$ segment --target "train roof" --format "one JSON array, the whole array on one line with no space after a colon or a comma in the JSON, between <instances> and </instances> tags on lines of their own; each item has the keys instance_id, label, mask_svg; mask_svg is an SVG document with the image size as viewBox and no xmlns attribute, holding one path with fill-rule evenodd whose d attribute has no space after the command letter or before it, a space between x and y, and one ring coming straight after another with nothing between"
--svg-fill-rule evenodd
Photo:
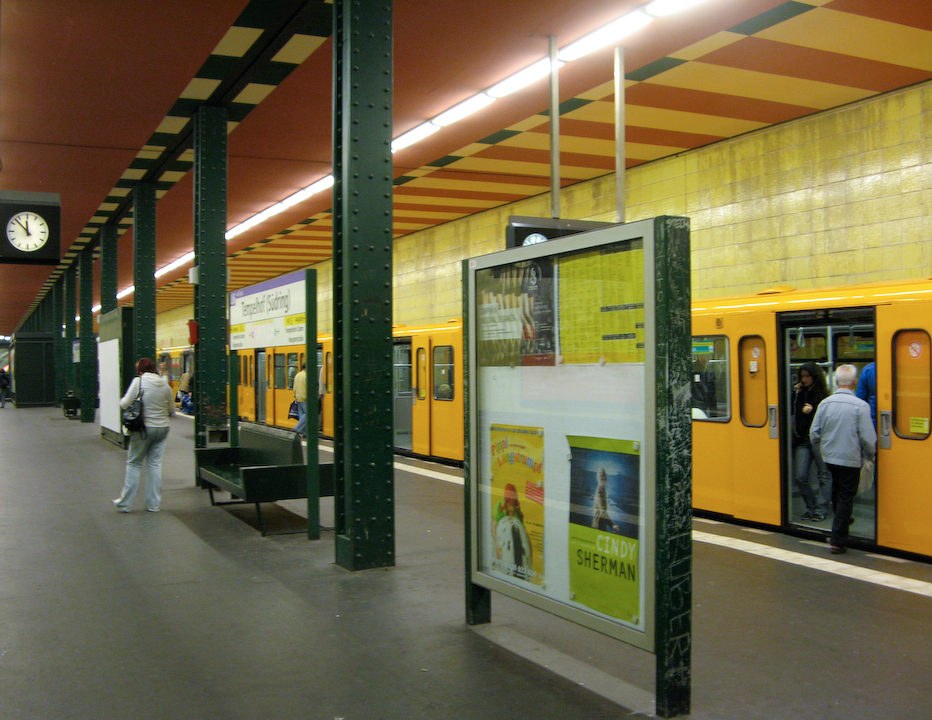
<instances>
[{"instance_id":1,"label":"train roof","mask_svg":"<svg viewBox=\"0 0 932 720\"><path fill-rule=\"evenodd\" d=\"M814 308L874 306L896 302L914 302L932 298L932 277L908 280L879 282L805 289L798 289L788 286L768 287L753 295L694 300L692 306L693 316L714 314L761 311L786 312Z\"/></svg>"}]
</instances>

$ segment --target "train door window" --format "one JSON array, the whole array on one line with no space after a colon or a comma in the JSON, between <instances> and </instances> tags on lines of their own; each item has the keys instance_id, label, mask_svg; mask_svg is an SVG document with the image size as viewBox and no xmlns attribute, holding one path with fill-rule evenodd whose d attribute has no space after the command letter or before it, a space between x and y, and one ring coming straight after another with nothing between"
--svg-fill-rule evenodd
<instances>
[{"instance_id":1,"label":"train door window","mask_svg":"<svg viewBox=\"0 0 932 720\"><path fill-rule=\"evenodd\" d=\"M740 389L740 409L742 422L748 427L762 427L766 425L768 417L766 376L766 356L764 339L760 336L745 336L739 341Z\"/></svg>"},{"instance_id":2,"label":"train door window","mask_svg":"<svg viewBox=\"0 0 932 720\"><path fill-rule=\"evenodd\" d=\"M722 422L730 421L730 379L728 345L728 339L724 336L694 336L692 341L692 417L696 420L712 420Z\"/></svg>"},{"instance_id":3,"label":"train door window","mask_svg":"<svg viewBox=\"0 0 932 720\"><path fill-rule=\"evenodd\" d=\"M409 343L396 344L393 351L394 359L393 386L394 384L394 397L405 397L410 398L412 393L411 370L411 347Z\"/></svg>"},{"instance_id":4,"label":"train door window","mask_svg":"<svg viewBox=\"0 0 932 720\"><path fill-rule=\"evenodd\" d=\"M454 400L454 354L452 346L438 346L433 349L433 398L439 400L450 401Z\"/></svg>"},{"instance_id":5,"label":"train door window","mask_svg":"<svg viewBox=\"0 0 932 720\"><path fill-rule=\"evenodd\" d=\"M930 418L932 414L932 354L929 335L923 330L905 330L897 333L894 337L893 381L894 393L894 427L898 436L903 438L920 440L928 438L930 434Z\"/></svg>"},{"instance_id":6,"label":"train door window","mask_svg":"<svg viewBox=\"0 0 932 720\"><path fill-rule=\"evenodd\" d=\"M294 378L298 371L298 353L287 353L287 388L292 390L294 383Z\"/></svg>"},{"instance_id":7,"label":"train door window","mask_svg":"<svg viewBox=\"0 0 932 720\"><path fill-rule=\"evenodd\" d=\"M179 379L182 374L182 359L180 355L178 356L170 357L170 366L173 379Z\"/></svg>"},{"instance_id":8,"label":"train door window","mask_svg":"<svg viewBox=\"0 0 932 720\"><path fill-rule=\"evenodd\" d=\"M427 380L428 376L427 359L427 353L426 348L418 348L417 353L416 376L416 384L417 400L423 400L427 399L427 389L428 385Z\"/></svg>"},{"instance_id":9,"label":"train door window","mask_svg":"<svg viewBox=\"0 0 932 720\"><path fill-rule=\"evenodd\" d=\"M333 393L333 353L329 351L326 355L326 368L325 372L326 392L329 393Z\"/></svg>"},{"instance_id":10,"label":"train door window","mask_svg":"<svg viewBox=\"0 0 932 720\"><path fill-rule=\"evenodd\" d=\"M255 385L255 356L250 354L249 359L249 386L254 387Z\"/></svg>"},{"instance_id":11,"label":"train door window","mask_svg":"<svg viewBox=\"0 0 932 720\"><path fill-rule=\"evenodd\" d=\"M289 386L287 385L286 364L286 357L284 353L274 353L274 374L273 387L276 389L285 389Z\"/></svg>"},{"instance_id":12,"label":"train door window","mask_svg":"<svg viewBox=\"0 0 932 720\"><path fill-rule=\"evenodd\" d=\"M842 364L854 364L860 373L864 366L873 361L875 357L875 338L873 328L851 326L840 332L836 332L834 336L834 368Z\"/></svg>"}]
</instances>

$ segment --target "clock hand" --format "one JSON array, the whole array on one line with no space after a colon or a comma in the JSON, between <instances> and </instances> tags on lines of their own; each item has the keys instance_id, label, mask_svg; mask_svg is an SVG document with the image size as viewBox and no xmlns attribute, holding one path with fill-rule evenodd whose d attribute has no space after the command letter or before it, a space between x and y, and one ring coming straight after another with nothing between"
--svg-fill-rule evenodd
<instances>
[{"instance_id":1,"label":"clock hand","mask_svg":"<svg viewBox=\"0 0 932 720\"><path fill-rule=\"evenodd\" d=\"M30 234L28 228L28 222L24 225L22 221L17 218L16 221L27 233L27 235Z\"/></svg>"}]
</instances>

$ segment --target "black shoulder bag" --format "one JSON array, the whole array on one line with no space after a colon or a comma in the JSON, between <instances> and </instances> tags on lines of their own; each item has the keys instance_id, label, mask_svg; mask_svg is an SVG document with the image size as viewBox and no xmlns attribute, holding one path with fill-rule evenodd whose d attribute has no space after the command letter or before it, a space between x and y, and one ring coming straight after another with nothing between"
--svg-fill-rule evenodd
<instances>
[{"instance_id":1,"label":"black shoulder bag","mask_svg":"<svg viewBox=\"0 0 932 720\"><path fill-rule=\"evenodd\" d=\"M139 391L136 397L128 407L122 410L122 422L128 431L133 432L145 432L145 427L143 413L142 390L142 379L140 375L139 380Z\"/></svg>"}]
</instances>

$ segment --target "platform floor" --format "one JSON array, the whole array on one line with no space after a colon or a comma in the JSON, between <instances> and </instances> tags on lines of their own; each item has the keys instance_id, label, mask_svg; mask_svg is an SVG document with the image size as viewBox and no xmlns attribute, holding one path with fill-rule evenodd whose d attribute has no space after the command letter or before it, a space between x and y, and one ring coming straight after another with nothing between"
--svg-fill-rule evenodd
<instances>
[{"instance_id":1,"label":"platform floor","mask_svg":"<svg viewBox=\"0 0 932 720\"><path fill-rule=\"evenodd\" d=\"M163 512L118 514L110 503L121 487L126 451L100 438L98 426L67 419L56 408L14 409L8 404L0 420L0 719L218 720L307 718L323 720L600 719L650 716L654 658L645 653L495 594L492 625L469 629L463 618L462 488L455 469L400 459L396 475L397 567L350 574L334 564L333 532L313 543L301 535L259 536L252 507L211 507L206 492L193 486L193 422L175 417L166 456ZM929 720L932 712L932 566L852 552L838 559L825 546L740 527L695 521L692 718L704 720ZM267 514L281 528L299 526L302 502L290 502ZM324 523L332 523L332 503L324 502Z\"/></svg>"}]
</instances>

